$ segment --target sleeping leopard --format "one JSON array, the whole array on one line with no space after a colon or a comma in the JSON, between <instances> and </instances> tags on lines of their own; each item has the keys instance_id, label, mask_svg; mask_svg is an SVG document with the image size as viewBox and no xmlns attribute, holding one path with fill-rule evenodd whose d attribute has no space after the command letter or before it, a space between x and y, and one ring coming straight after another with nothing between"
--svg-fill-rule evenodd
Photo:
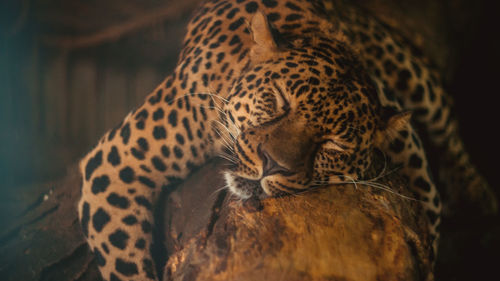
<instances>
[{"instance_id":1,"label":"sleeping leopard","mask_svg":"<svg viewBox=\"0 0 500 281\"><path fill-rule=\"evenodd\" d=\"M423 142L442 153L441 158L454 165L441 165L440 174L448 175L444 183L453 183L452 190L464 198L479 202L487 210L496 210L496 205L488 185L471 164L458 133L457 123L450 111L451 99L442 88L438 73L429 66L428 59L415 52L408 40L359 8L341 1L265 0L213 0L202 3L191 19L176 68L146 99L142 105L128 114L120 124L106 133L81 162L82 194L78 209L82 230L94 255L104 280L159 280L151 254L153 209L161 191L172 188L172 184L186 178L192 170L214 157L226 157L232 164L223 175L229 191L241 199L273 197L303 191L323 185L364 180L375 153L380 150L390 162L401 167L398 172L404 176L415 198L421 202L427 216L435 254L439 235L438 229L442 204L424 151Z\"/></svg>"}]
</instances>

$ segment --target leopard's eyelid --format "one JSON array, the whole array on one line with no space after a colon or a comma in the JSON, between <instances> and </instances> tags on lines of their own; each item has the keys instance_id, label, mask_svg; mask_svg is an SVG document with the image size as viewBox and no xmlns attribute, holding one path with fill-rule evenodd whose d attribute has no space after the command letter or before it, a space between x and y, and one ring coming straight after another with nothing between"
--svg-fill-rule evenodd
<instances>
[{"instance_id":1,"label":"leopard's eyelid","mask_svg":"<svg viewBox=\"0 0 500 281\"><path fill-rule=\"evenodd\" d=\"M334 140L330 139L328 139L323 142L323 144L324 148L329 149L330 149L342 152L348 149L348 147L344 145L340 144Z\"/></svg>"},{"instance_id":2,"label":"leopard's eyelid","mask_svg":"<svg viewBox=\"0 0 500 281\"><path fill-rule=\"evenodd\" d=\"M288 101L285 96L284 92L280 86L274 81L272 82L274 87L278 92L284 104L283 108L287 108L286 109L290 108L289 102Z\"/></svg>"}]
</instances>

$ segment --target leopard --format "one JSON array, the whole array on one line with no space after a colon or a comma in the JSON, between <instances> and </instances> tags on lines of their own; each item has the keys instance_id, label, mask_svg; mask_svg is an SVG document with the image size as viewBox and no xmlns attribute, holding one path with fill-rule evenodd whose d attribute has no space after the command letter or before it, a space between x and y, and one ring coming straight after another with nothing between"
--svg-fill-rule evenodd
<instances>
[{"instance_id":1,"label":"leopard","mask_svg":"<svg viewBox=\"0 0 500 281\"><path fill-rule=\"evenodd\" d=\"M397 172L406 180L408 188L419 202L427 219L434 258L436 253L443 205L440 195L448 182L451 190L493 212L498 208L490 187L471 162L459 134L457 120L452 112L452 98L443 88L439 71L434 68L430 59L416 49L411 40L356 5L338 0L208 0L199 5L189 22L176 67L146 98L143 104L130 112L121 123L104 134L94 147L80 162L82 181L78 210L80 225L104 280L159 280L160 273L151 254L153 246L154 209L162 192L173 188L193 171L211 159L218 157L226 158L231 164L222 175L229 193L242 200L284 196L332 184L361 181L367 178L376 153L382 152L386 160L399 168ZM426 153L428 147L441 151L444 164L440 167L448 177L438 191Z\"/></svg>"}]
</instances>

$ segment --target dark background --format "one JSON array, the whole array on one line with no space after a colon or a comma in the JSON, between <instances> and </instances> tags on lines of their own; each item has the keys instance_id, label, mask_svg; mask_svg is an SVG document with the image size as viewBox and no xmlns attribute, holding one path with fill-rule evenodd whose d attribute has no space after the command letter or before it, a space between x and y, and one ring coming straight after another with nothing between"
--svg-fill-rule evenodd
<instances>
[{"instance_id":1,"label":"dark background","mask_svg":"<svg viewBox=\"0 0 500 281\"><path fill-rule=\"evenodd\" d=\"M463 30L457 30L451 35L456 44L449 46L458 50L454 65L446 88L455 98L455 105L456 115L460 122L462 137L474 163L487 179L498 196L500 188L496 180L498 173L498 160L500 156L496 129L500 128L498 112L499 100L498 96L500 92L497 83L499 79L500 51L500 42L494 34L498 33L497 28L496 15L500 9L498 2L494 1L478 1L473 8L462 12L469 13L471 19ZM464 222L457 221L445 222L445 228L448 232L443 238L453 237L457 242L445 246L453 248L444 263L449 262L448 266L442 266L437 277L445 277L441 280L496 280L495 273L498 264L497 255L500 249L500 220L498 216L492 220L468 220Z\"/></svg>"},{"instance_id":2,"label":"dark background","mask_svg":"<svg viewBox=\"0 0 500 281\"><path fill-rule=\"evenodd\" d=\"M498 115L499 109L499 101L498 96L500 91L497 85L500 73L500 40L494 35L498 33L495 15L500 9L498 2L480 1L480 9L477 16L477 22L472 22L468 30L463 31L465 40L461 41L460 33L456 34L458 47L460 54L457 58L454 73L447 87L456 99L456 114L460 121L462 136L474 162L484 174L497 192L499 191L497 182L499 151L496 130L500 127L498 123L500 119Z\"/></svg>"},{"instance_id":3,"label":"dark background","mask_svg":"<svg viewBox=\"0 0 500 281\"><path fill-rule=\"evenodd\" d=\"M13 219L12 213L18 212L32 200L30 194L41 183L60 178L68 167L72 167L99 136L123 118L174 66L187 20L197 1L193 0L176 1L140 0L115 1L7 0L0 3L0 225ZM406 1L358 0L357 2L375 11L394 8L395 13L403 13L403 19L410 18L403 26L411 37L412 30L424 31L422 47L434 60L443 73L445 87L455 99L455 112L460 121L462 137L473 161L498 194L500 189L496 182L499 154L497 134L500 107L497 101L500 59L497 23L499 4L484 0L480 1L451 0L445 1ZM487 279L496 270L500 245L499 219L486 221L451 222L447 225L452 237L467 242L453 245L454 266L438 271L443 280L470 280L482 276ZM118 36L112 36L116 31L107 31L109 27L118 27ZM95 34L104 35L98 40L91 40ZM127 23L136 23L135 27L125 28Z\"/></svg>"}]
</instances>

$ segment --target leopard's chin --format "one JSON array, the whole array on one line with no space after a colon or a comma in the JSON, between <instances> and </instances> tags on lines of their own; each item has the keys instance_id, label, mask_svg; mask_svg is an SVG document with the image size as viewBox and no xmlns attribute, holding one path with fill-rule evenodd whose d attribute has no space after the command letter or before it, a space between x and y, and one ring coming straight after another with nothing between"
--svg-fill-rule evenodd
<instances>
[{"instance_id":1,"label":"leopard's chin","mask_svg":"<svg viewBox=\"0 0 500 281\"><path fill-rule=\"evenodd\" d=\"M224 172L224 177L226 185L231 193L237 197L241 199L248 199L252 197L261 197L262 194L265 194L263 190L259 180L252 180L248 179L235 175L228 171Z\"/></svg>"},{"instance_id":2,"label":"leopard's chin","mask_svg":"<svg viewBox=\"0 0 500 281\"><path fill-rule=\"evenodd\" d=\"M231 193L240 199L246 200L251 198L266 199L264 198L283 196L291 193L290 192L286 192L275 187L269 182L269 177L264 178L256 180L249 179L236 175L229 171L226 171L224 174L226 185Z\"/></svg>"}]
</instances>

